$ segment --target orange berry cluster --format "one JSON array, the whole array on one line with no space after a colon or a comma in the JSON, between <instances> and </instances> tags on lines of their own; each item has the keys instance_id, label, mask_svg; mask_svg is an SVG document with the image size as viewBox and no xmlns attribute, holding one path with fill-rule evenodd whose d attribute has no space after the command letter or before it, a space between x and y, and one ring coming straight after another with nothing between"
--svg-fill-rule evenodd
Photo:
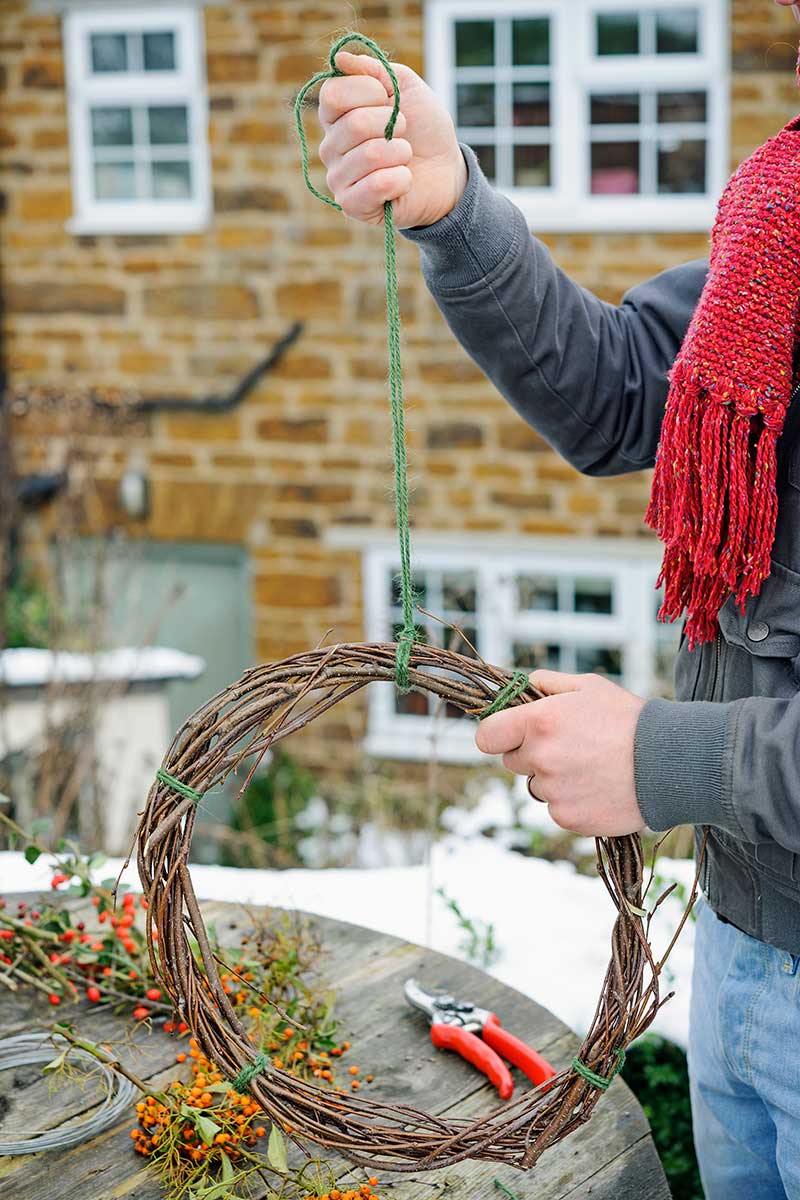
<instances>
[{"instance_id":1,"label":"orange berry cluster","mask_svg":"<svg viewBox=\"0 0 800 1200\"><path fill-rule=\"evenodd\" d=\"M368 1183L362 1185L357 1189L350 1189L345 1191L335 1188L321 1196L310 1194L302 1200L364 1200L369 1197L373 1200L380 1200L379 1196L371 1189L379 1184L377 1178L371 1178Z\"/></svg>"},{"instance_id":2,"label":"orange berry cluster","mask_svg":"<svg viewBox=\"0 0 800 1200\"><path fill-rule=\"evenodd\" d=\"M155 1154L160 1148L166 1153L171 1152L187 1162L212 1166L220 1160L220 1150L234 1162L241 1156L242 1148L255 1146L257 1139L264 1136L266 1129L254 1123L260 1107L247 1095L242 1095L225 1086L221 1073L201 1052L193 1037L189 1042L189 1056L193 1059L191 1082L173 1082L167 1104L157 1096L150 1095L136 1105L139 1124L131 1133L135 1150L146 1157ZM211 1141L204 1139L201 1118L205 1115L209 1116L217 1129ZM177 1055L178 1061L186 1061L186 1053Z\"/></svg>"}]
</instances>

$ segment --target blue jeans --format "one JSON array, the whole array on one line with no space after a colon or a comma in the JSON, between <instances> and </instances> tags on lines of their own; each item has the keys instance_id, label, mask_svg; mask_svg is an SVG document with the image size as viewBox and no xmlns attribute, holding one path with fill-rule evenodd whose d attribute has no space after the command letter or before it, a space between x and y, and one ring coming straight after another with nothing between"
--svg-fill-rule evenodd
<instances>
[{"instance_id":1,"label":"blue jeans","mask_svg":"<svg viewBox=\"0 0 800 1200\"><path fill-rule=\"evenodd\" d=\"M695 1141L706 1200L800 1200L800 959L773 948L720 921L702 898L698 910L690 1024L689 1065Z\"/></svg>"}]
</instances>

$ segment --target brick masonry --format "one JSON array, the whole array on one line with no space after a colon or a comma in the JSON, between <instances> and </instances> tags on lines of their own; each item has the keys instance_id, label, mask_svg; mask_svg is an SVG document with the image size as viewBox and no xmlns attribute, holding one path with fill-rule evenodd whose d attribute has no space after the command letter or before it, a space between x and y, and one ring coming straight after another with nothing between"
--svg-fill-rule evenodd
<instances>
[{"instance_id":1,"label":"brick masonry","mask_svg":"<svg viewBox=\"0 0 800 1200\"><path fill-rule=\"evenodd\" d=\"M335 527L391 528L380 237L332 213L306 194L301 181L289 106L298 87L319 65L344 12L338 0L241 0L205 9L215 213L208 231L190 236L73 236L64 229L72 205L59 18L33 13L23 0L0 3L0 52L4 351L11 382L130 389L138 393L201 396L228 390L298 318L306 323L303 338L238 411L221 416L158 415L127 428L124 438L99 421L82 442L97 488L92 523L99 528L128 525L116 503L116 485L132 452L145 463L152 483L152 515L131 533L148 538L236 542L251 555L257 654L270 659L309 647L331 626L339 640L363 638L359 555L329 548L324 534ZM400 245L411 461L416 485L414 515L418 529L640 538L649 480L645 474L613 482L580 478L514 417L453 341L423 286L413 247ZM789 24L767 0L733 0L732 158L735 163L797 110ZM649 274L707 251L703 235L580 235L547 238L559 264L610 302ZM349 18L419 71L423 71L421 0L387 0L347 6ZM60 463L64 443L44 421L20 415L16 430L22 454L37 465ZM321 762L327 757L324 728L303 752ZM353 726L335 717L327 725L332 737Z\"/></svg>"}]
</instances>

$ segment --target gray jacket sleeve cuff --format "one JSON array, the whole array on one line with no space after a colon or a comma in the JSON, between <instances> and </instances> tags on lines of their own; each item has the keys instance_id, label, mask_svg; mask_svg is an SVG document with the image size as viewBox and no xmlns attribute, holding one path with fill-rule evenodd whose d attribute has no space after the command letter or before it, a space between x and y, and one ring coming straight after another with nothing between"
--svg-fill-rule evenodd
<instances>
[{"instance_id":1,"label":"gray jacket sleeve cuff","mask_svg":"<svg viewBox=\"0 0 800 1200\"><path fill-rule=\"evenodd\" d=\"M481 280L502 262L521 234L529 236L526 222L520 211L506 198L493 189L484 176L474 152L467 145L461 145L468 172L468 181L464 192L455 209L432 225L402 230L403 236L420 247L423 274L431 291L438 292L468 286Z\"/></svg>"},{"instance_id":2,"label":"gray jacket sleeve cuff","mask_svg":"<svg viewBox=\"0 0 800 1200\"><path fill-rule=\"evenodd\" d=\"M739 837L743 834L733 811L730 792L730 755L727 748L730 705L705 702L679 702L655 699L647 702L641 711L636 730L634 760L637 797L642 816L651 830L662 831L684 824L718 826Z\"/></svg>"}]
</instances>

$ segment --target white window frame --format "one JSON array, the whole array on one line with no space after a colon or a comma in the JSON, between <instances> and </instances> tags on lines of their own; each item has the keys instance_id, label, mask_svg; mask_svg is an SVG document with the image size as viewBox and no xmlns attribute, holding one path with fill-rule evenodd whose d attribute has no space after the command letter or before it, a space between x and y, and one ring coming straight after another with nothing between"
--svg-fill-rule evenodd
<instances>
[{"instance_id":1,"label":"white window frame","mask_svg":"<svg viewBox=\"0 0 800 1200\"><path fill-rule=\"evenodd\" d=\"M597 56L595 43L596 13L668 7L668 0L564 0L501 0L487 10L485 0L430 0L426 7L426 70L431 85L455 115L455 22L460 20L534 17L547 16L551 20L552 74L551 103L551 166L553 187L539 189L513 188L502 189L522 210L532 228L539 232L708 231L714 220L716 204L729 173L730 75L730 0L681 0L682 7L697 6L701 12L699 54ZM685 90L702 89L708 93L708 170L706 195L597 196L589 194L589 91L674 88L677 81Z\"/></svg>"},{"instance_id":2,"label":"white window frame","mask_svg":"<svg viewBox=\"0 0 800 1200\"><path fill-rule=\"evenodd\" d=\"M66 66L74 214L66 226L74 234L149 234L203 231L209 225L212 210L208 134L208 111L202 10L192 4L72 10L64 16L64 46ZM90 112L92 104L115 106L185 104L190 127L187 155L191 163L193 195L190 200L163 200L97 201L94 196ZM90 37L94 33L175 31L176 37L176 71L92 74L89 55Z\"/></svg>"},{"instance_id":3,"label":"white window frame","mask_svg":"<svg viewBox=\"0 0 800 1200\"><path fill-rule=\"evenodd\" d=\"M657 685L654 671L658 641L679 636L676 628L665 628L661 639L655 619L657 600L655 585L662 559L658 546L617 539L602 542L573 539L527 540L523 543L466 543L454 547L452 537L447 545L433 537L417 537L414 548L415 568L474 572L477 576L478 595L476 619L465 616L464 624L476 624L479 648L484 659L499 666L510 664L512 641L523 639L618 645L622 652L622 684L639 695L652 695ZM474 742L474 722L397 713L393 685L373 684L370 689L365 751L373 757L426 761L433 755L441 762L470 763L483 759ZM522 611L516 608L514 580L520 573L577 575L581 578L613 578L615 612L608 616ZM364 548L363 577L366 633L369 641L386 641L391 635L392 615L386 589L387 575L397 567L398 551L391 541L381 541Z\"/></svg>"}]
</instances>

